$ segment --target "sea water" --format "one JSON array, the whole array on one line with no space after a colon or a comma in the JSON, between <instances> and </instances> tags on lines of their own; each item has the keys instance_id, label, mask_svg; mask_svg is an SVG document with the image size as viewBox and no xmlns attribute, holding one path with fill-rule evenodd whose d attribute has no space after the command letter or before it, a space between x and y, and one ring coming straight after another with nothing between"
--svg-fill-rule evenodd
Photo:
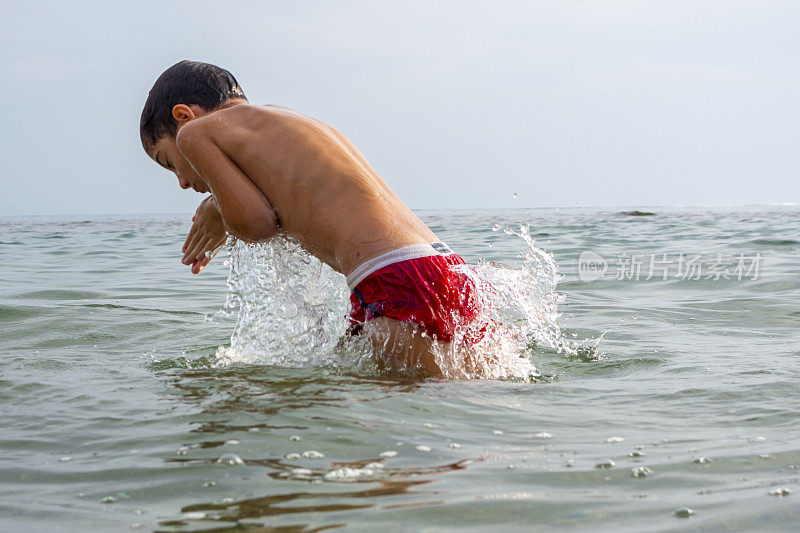
<instances>
[{"instance_id":1,"label":"sea water","mask_svg":"<svg viewBox=\"0 0 800 533\"><path fill-rule=\"evenodd\" d=\"M344 280L287 239L256 247L235 243L195 277L179 262L180 246L190 223L189 216L17 218L0 220L0 386L2 411L0 441L0 529L7 531L231 530L265 527L380 529L559 529L657 531L703 528L715 530L790 529L800 520L800 426L797 413L800 406L800 235L797 206L730 208L653 208L654 216L638 216L629 209L553 209L419 212L437 235L468 260L469 274L498 290L491 314L507 328L480 371L462 374L449 367L451 380L377 374L365 351L341 349L348 305Z\"/></svg>"}]
</instances>

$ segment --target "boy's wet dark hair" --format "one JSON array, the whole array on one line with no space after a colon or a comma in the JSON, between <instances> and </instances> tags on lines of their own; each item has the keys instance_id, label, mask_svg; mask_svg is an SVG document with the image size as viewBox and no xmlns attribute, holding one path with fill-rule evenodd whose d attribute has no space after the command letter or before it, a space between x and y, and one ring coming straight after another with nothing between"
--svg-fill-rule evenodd
<instances>
[{"instance_id":1,"label":"boy's wet dark hair","mask_svg":"<svg viewBox=\"0 0 800 533\"><path fill-rule=\"evenodd\" d=\"M232 74L223 68L207 63L183 60L164 71L155 82L144 105L140 121L140 137L145 148L152 146L163 137L177 135L177 124L172 115L172 110L175 105L182 104L188 105L195 104L207 111L212 111L230 99L246 99L243 91Z\"/></svg>"}]
</instances>

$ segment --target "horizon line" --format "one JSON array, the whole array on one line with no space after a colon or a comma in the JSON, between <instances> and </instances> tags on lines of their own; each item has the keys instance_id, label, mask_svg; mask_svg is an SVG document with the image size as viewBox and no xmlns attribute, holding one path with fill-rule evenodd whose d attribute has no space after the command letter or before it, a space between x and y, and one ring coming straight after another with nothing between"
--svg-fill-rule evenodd
<instances>
[{"instance_id":1,"label":"horizon line","mask_svg":"<svg viewBox=\"0 0 800 533\"><path fill-rule=\"evenodd\" d=\"M486 207L428 208L410 208L414 211L469 211L514 210L526 209L537 210L548 210L613 209L619 209L636 210L657 208L661 209L678 208L716 208L759 207L773 208L780 207L800 207L800 202L782 202L770 204L678 204L674 205L662 204L609 205L555 206ZM6 219L32 217L79 217L83 216L106 217L121 216L119 217L134 216L179 215L191 214L191 211L156 212L138 211L125 211L114 213L91 212L77 213L43 213L21 214L0 215L0 219Z\"/></svg>"}]
</instances>

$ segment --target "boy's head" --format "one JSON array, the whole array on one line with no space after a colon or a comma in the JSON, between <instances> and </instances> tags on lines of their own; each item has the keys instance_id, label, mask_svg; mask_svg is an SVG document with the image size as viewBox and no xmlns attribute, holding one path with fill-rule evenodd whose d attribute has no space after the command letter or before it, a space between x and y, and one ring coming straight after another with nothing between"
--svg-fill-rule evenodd
<instances>
[{"instance_id":1,"label":"boy's head","mask_svg":"<svg viewBox=\"0 0 800 533\"><path fill-rule=\"evenodd\" d=\"M140 123L140 134L143 146L147 149L163 137L175 137L179 125L173 116L173 107L182 103L188 106L194 104L209 112L214 110L230 100L246 98L240 86L232 74L226 70L211 64L185 60L173 65L161 74L150 91L142 112Z\"/></svg>"},{"instance_id":2,"label":"boy's head","mask_svg":"<svg viewBox=\"0 0 800 533\"><path fill-rule=\"evenodd\" d=\"M192 179L193 172L187 167L180 173L181 167L186 167L185 161L177 161L175 139L181 122L185 121L187 113L190 118L216 110L232 100L246 100L244 93L233 75L225 69L206 63L184 60L170 67L159 76L149 93L142 112L140 123L140 135L142 144L145 150L156 162L177 174L181 187L200 189L196 179Z\"/></svg>"}]
</instances>

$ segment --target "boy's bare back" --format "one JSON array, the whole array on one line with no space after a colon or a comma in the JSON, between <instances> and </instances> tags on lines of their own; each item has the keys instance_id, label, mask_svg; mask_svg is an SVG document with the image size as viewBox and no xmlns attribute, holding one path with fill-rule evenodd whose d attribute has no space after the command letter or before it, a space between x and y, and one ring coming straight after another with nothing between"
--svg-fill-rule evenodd
<instances>
[{"instance_id":1,"label":"boy's bare back","mask_svg":"<svg viewBox=\"0 0 800 533\"><path fill-rule=\"evenodd\" d=\"M256 216L260 221L240 220L244 232L263 223L264 213L260 208L241 213L240 199L248 192L247 178L275 210L275 231L281 230L294 237L311 253L345 275L366 260L405 245L437 241L436 235L422 223L377 174L362 155L344 135L324 123L286 108L237 103L191 120L180 129L176 138L177 148L209 186L225 219L226 212L239 211L238 217Z\"/></svg>"}]
</instances>

